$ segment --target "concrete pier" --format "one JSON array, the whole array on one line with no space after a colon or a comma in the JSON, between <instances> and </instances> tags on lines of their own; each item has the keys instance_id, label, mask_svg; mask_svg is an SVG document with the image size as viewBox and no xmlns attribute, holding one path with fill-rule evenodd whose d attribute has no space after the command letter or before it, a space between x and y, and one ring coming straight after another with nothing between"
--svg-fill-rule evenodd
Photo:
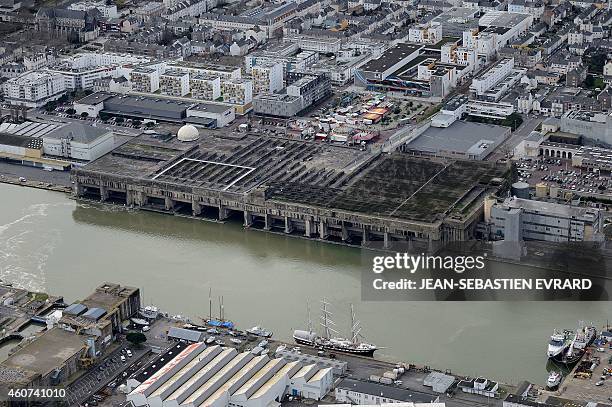
<instances>
[{"instance_id":1,"label":"concrete pier","mask_svg":"<svg viewBox=\"0 0 612 407\"><path fill-rule=\"evenodd\" d=\"M250 228L253 224L253 214L246 210L244 212L244 221L243 226L246 228Z\"/></svg>"}]
</instances>

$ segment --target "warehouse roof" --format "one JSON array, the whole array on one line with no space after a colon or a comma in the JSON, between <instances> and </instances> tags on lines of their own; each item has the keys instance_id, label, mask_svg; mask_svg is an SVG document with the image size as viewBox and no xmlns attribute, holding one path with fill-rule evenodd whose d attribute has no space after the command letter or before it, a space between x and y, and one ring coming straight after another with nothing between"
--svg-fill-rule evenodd
<instances>
[{"instance_id":1,"label":"warehouse roof","mask_svg":"<svg viewBox=\"0 0 612 407\"><path fill-rule=\"evenodd\" d=\"M76 122L71 123L54 130L44 135L43 138L54 139L69 139L72 141L80 143L88 144L109 133L109 130L103 128L95 127L89 125Z\"/></svg>"},{"instance_id":2,"label":"warehouse roof","mask_svg":"<svg viewBox=\"0 0 612 407\"><path fill-rule=\"evenodd\" d=\"M479 154L478 146L485 144L491 144L498 143L505 138L508 132L508 127L462 121L456 121L447 128L430 127L421 135L407 145L409 149L416 150L425 151L434 153L442 150L447 151L459 152L467 154L471 153Z\"/></svg>"},{"instance_id":3,"label":"warehouse roof","mask_svg":"<svg viewBox=\"0 0 612 407\"><path fill-rule=\"evenodd\" d=\"M0 145L5 145L17 147L27 148L34 149L38 149L42 148L42 139L16 135L4 133L0 133Z\"/></svg>"},{"instance_id":4,"label":"warehouse roof","mask_svg":"<svg viewBox=\"0 0 612 407\"><path fill-rule=\"evenodd\" d=\"M183 340L191 342L199 342L203 340L205 335L205 333L192 330L176 327L171 327L167 335L169 338Z\"/></svg>"},{"instance_id":5,"label":"warehouse roof","mask_svg":"<svg viewBox=\"0 0 612 407\"><path fill-rule=\"evenodd\" d=\"M370 61L359 69L363 71L374 72L383 72L423 47L404 43L400 43L395 46L387 50L379 57Z\"/></svg>"},{"instance_id":6,"label":"warehouse roof","mask_svg":"<svg viewBox=\"0 0 612 407\"><path fill-rule=\"evenodd\" d=\"M87 310L87 308L85 305L78 303L74 303L65 308L64 310L64 314L76 315L80 315L81 314Z\"/></svg>"},{"instance_id":7,"label":"warehouse roof","mask_svg":"<svg viewBox=\"0 0 612 407\"><path fill-rule=\"evenodd\" d=\"M74 102L77 104L94 105L95 105L105 101L115 96L111 93L103 92L97 92L86 96Z\"/></svg>"}]
</instances>

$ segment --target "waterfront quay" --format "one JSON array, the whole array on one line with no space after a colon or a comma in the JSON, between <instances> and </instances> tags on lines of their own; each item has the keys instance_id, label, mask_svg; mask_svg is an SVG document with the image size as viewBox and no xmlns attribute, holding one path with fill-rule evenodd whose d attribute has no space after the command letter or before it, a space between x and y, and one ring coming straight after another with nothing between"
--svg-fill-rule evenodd
<instances>
[{"instance_id":1,"label":"waterfront quay","mask_svg":"<svg viewBox=\"0 0 612 407\"><path fill-rule=\"evenodd\" d=\"M612 369L612 333L610 333L610 326L607 332L609 342L604 344L599 345L595 344L590 347L587 354L565 377L558 390L554 391L543 391L541 398L552 397L562 399L574 400L578 402L596 402L604 404L608 404L612 403L612 375L608 374ZM592 371L584 369L585 366L594 366ZM587 374L581 373L587 370Z\"/></svg>"},{"instance_id":2,"label":"waterfront quay","mask_svg":"<svg viewBox=\"0 0 612 407\"><path fill-rule=\"evenodd\" d=\"M191 142L181 142L174 138L162 140L151 135L143 134L118 147L110 153L81 168L72 169L71 177L76 197L111 202L132 207L187 216L220 220L237 219L247 227L363 246L372 241L380 241L386 249L401 241L419 250L428 250L440 242L468 240L483 212L483 197L506 186L508 164L431 158L425 159L402 154L386 154L328 145L241 133L231 133L224 136L218 135Z\"/></svg>"},{"instance_id":3,"label":"waterfront quay","mask_svg":"<svg viewBox=\"0 0 612 407\"><path fill-rule=\"evenodd\" d=\"M546 398L544 406L586 406L587 402L597 400L604 406L607 384L596 386L591 381L575 380L564 383L561 393L544 392L539 386L526 382L506 384L484 377L469 377L451 371L404 361L387 361L294 344L256 336L241 327L219 328L221 319L208 318L193 320L183 316L172 316L155 308L141 306L140 289L105 282L82 300L68 304L59 296L31 292L5 284L0 285L0 298L4 305L0 309L0 321L3 335L0 339L0 377L6 386L57 386L67 388L67 405L121 405L127 400L138 400L133 391L150 378L165 377L158 393L166 398L170 391L181 391L191 399L213 396L212 389L233 388L230 383L224 384L228 374L249 375L264 367L285 366L275 374L262 372L251 377L265 377L271 382L253 382L255 394L260 396L280 387L273 383L283 375L318 371L316 378L329 377L331 381L321 388L321 393L287 393L283 390L274 397L286 405L305 405L342 402L339 391L356 383L365 391L381 392L398 401L438 402L450 407L477 406L504 406L504 401L528 389L530 398L517 405L532 406L538 396ZM185 384L185 380L197 371L206 384ZM210 355L189 359L188 350L209 349ZM142 345L131 341L130 333L142 334L146 340ZM600 375L610 352L601 354L601 367L592 376ZM212 359L217 362L209 367L220 374L212 376L206 374ZM18 336L30 324L36 324L37 329ZM180 364L183 358L193 360L188 365ZM161 371L166 364L171 371ZM175 356L179 365L173 366ZM249 398L247 406L255 402Z\"/></svg>"}]
</instances>

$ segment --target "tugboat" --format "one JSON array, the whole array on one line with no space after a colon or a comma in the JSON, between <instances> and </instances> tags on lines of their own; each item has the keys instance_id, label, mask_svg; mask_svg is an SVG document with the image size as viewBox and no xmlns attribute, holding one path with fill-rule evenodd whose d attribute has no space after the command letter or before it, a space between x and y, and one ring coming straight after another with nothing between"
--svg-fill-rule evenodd
<instances>
[{"instance_id":1,"label":"tugboat","mask_svg":"<svg viewBox=\"0 0 612 407\"><path fill-rule=\"evenodd\" d=\"M560 384L562 380L562 374L556 371L553 371L549 374L546 385L548 390L553 390L557 389Z\"/></svg>"},{"instance_id":2,"label":"tugboat","mask_svg":"<svg viewBox=\"0 0 612 407\"><path fill-rule=\"evenodd\" d=\"M356 320L352 304L351 307L351 339L332 336L338 333L332 326L335 325L331 318L332 314L328 308L329 304L324 298L321 303L322 305L321 325L324 330L324 336L322 337L313 332L309 312L309 322L307 331L301 330L294 330L293 337L296 343L322 349L372 357L377 348L375 345L360 341L361 333L360 322Z\"/></svg>"},{"instance_id":3,"label":"tugboat","mask_svg":"<svg viewBox=\"0 0 612 407\"><path fill-rule=\"evenodd\" d=\"M571 342L568 331L558 332L555 330L551 336L547 351L547 357L553 359L562 357L565 352L570 345Z\"/></svg>"}]
</instances>

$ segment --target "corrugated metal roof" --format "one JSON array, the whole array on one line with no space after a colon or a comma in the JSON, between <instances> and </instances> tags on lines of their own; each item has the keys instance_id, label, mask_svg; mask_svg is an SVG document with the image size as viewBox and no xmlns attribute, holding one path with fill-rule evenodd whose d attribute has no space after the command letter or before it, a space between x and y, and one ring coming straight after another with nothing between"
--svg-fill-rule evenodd
<instances>
[{"instance_id":1,"label":"corrugated metal roof","mask_svg":"<svg viewBox=\"0 0 612 407\"><path fill-rule=\"evenodd\" d=\"M87 307L85 305L78 303L74 303L64 309L64 314L75 315L79 315L86 311L87 311Z\"/></svg>"},{"instance_id":2,"label":"corrugated metal roof","mask_svg":"<svg viewBox=\"0 0 612 407\"><path fill-rule=\"evenodd\" d=\"M91 308L84 314L83 315L84 318L90 319L96 321L103 317L107 312L104 309L100 308Z\"/></svg>"},{"instance_id":3,"label":"corrugated metal roof","mask_svg":"<svg viewBox=\"0 0 612 407\"><path fill-rule=\"evenodd\" d=\"M176 327L171 327L168 333L168 337L171 338L189 341L192 342L199 342L203 339L204 333L192 330Z\"/></svg>"}]
</instances>

